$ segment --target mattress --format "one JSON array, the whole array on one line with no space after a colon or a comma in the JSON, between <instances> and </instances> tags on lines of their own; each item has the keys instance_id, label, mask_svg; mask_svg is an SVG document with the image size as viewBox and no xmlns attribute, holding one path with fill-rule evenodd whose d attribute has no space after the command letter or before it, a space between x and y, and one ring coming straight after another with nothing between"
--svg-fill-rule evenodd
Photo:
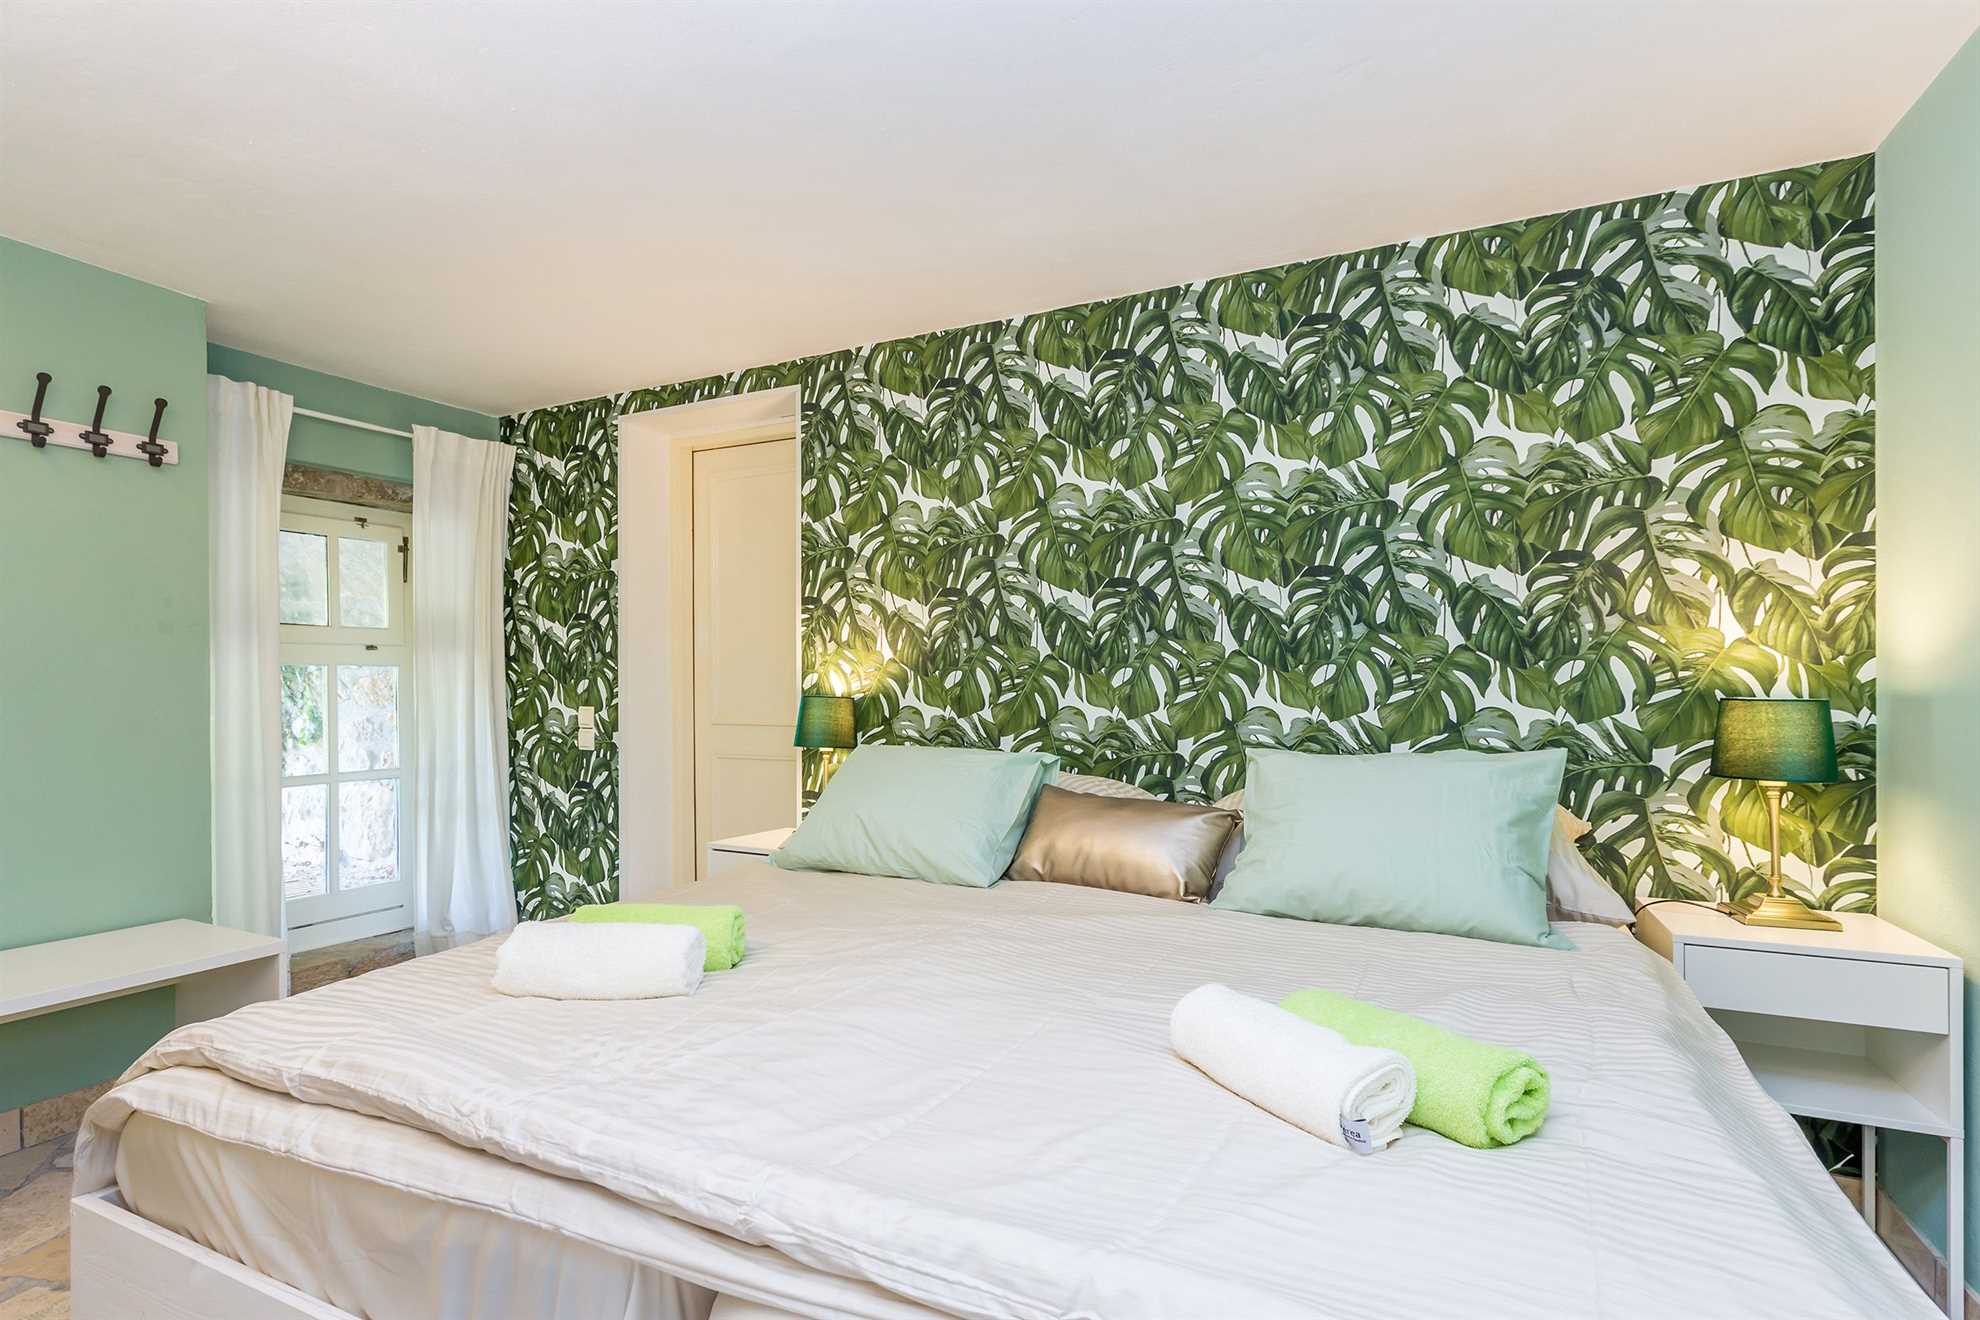
<instances>
[{"instance_id":1,"label":"mattress","mask_svg":"<svg viewBox=\"0 0 1980 1320\"><path fill-rule=\"evenodd\" d=\"M716 1294L653 1266L486 1207L435 1197L233 1143L140 1112L126 1126L117 1153L117 1181L125 1205L146 1219L358 1316L376 1320L535 1320L556 1315L591 1320L707 1320Z\"/></svg>"},{"instance_id":2,"label":"mattress","mask_svg":"<svg viewBox=\"0 0 1980 1320\"><path fill-rule=\"evenodd\" d=\"M744 1267L792 1262L818 1279L962 1317L1752 1316L1932 1316L1930 1304L1876 1240L1672 969L1618 930L1574 923L1572 952L1266 918L1126 894L1022 882L973 891L872 877L793 874L751 865L676 895L686 901L739 903L750 917L750 956L689 999L604 1004L505 999L488 989L495 945L489 941L178 1030L89 1112L78 1154L78 1190L110 1185L130 1117L146 1113L271 1152L542 1222L707 1287L750 1297ZM1177 997L1206 980L1270 998L1320 985L1531 1050L1553 1074L1554 1108L1540 1135L1513 1148L1475 1152L1420 1131L1367 1158L1328 1146L1220 1089L1169 1051L1165 1018ZM344 1129L357 1118L417 1136L427 1164ZM484 1179L448 1185L444 1151L482 1152Z\"/></svg>"},{"instance_id":3,"label":"mattress","mask_svg":"<svg viewBox=\"0 0 1980 1320\"><path fill-rule=\"evenodd\" d=\"M591 1185L517 1166L410 1127L342 1110L324 1109L240 1083L216 1071L181 1067L132 1082L135 1104L115 1146L115 1182L125 1205L146 1219L366 1320L540 1320L552 1316L604 1320L708 1320L719 1276L727 1295L829 1320L933 1320L937 1313L850 1280L817 1273L782 1256L651 1212Z\"/></svg>"}]
</instances>

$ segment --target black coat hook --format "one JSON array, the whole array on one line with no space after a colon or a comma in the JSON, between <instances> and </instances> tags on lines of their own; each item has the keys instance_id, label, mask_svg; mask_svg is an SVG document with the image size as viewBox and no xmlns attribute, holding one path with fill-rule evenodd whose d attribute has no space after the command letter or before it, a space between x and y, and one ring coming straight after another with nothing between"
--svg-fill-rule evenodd
<instances>
[{"instance_id":1,"label":"black coat hook","mask_svg":"<svg viewBox=\"0 0 1980 1320\"><path fill-rule=\"evenodd\" d=\"M46 371L36 373L37 389L30 418L21 420L17 424L18 429L26 434L35 448L45 448L47 439L53 430L53 426L42 420L41 414L46 392L52 378Z\"/></svg>"},{"instance_id":2,"label":"black coat hook","mask_svg":"<svg viewBox=\"0 0 1980 1320\"><path fill-rule=\"evenodd\" d=\"M160 468L167 451L166 445L158 440L158 433L162 416L167 406L167 400L161 397L154 400L155 407L154 416L151 422L148 438L136 445L137 450L146 456L151 467Z\"/></svg>"},{"instance_id":3,"label":"black coat hook","mask_svg":"<svg viewBox=\"0 0 1980 1320\"><path fill-rule=\"evenodd\" d=\"M89 445L93 456L100 458L106 456L113 442L112 438L102 431L103 418L111 392L111 387L99 385L97 406L91 427L79 434L78 439Z\"/></svg>"}]
</instances>

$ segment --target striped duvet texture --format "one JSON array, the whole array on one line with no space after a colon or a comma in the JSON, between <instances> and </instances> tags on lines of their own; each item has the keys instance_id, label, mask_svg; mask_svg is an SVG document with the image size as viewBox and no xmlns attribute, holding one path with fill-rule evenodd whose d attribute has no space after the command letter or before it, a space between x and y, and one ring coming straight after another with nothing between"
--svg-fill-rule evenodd
<instances>
[{"instance_id":1,"label":"striped duvet texture","mask_svg":"<svg viewBox=\"0 0 1980 1320\"><path fill-rule=\"evenodd\" d=\"M1575 953L1281 920L1114 892L1038 883L969 890L872 877L794 874L759 865L669 896L675 901L736 903L749 915L749 956L687 999L589 1003L505 998L489 989L494 940L175 1031L131 1070L213 1069L254 1087L419 1128L476 1152L595 1185L639 1205L956 1316L1270 1320L1274 1317L1924 1317L1934 1314L1668 966L1618 930L1572 924ZM1182 993L1211 979L1275 1001L1293 989L1320 985L1531 1051L1553 1074L1553 1109L1541 1134L1513 1148L1474 1151L1412 1128L1392 1148L1365 1158L1325 1144L1223 1090L1169 1052L1166 1015ZM123 1115L166 1104L127 1084L92 1110L79 1155L79 1189L108 1182ZM283 1150L306 1108L287 1103L247 1139ZM611 1235L607 1216L568 1231Z\"/></svg>"}]
</instances>

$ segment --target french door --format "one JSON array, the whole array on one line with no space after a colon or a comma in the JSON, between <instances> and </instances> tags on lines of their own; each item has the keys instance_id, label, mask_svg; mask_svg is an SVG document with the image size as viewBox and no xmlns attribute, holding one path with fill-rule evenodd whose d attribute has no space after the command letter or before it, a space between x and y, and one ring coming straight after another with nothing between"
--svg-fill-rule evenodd
<instances>
[{"instance_id":1,"label":"french door","mask_svg":"<svg viewBox=\"0 0 1980 1320\"><path fill-rule=\"evenodd\" d=\"M282 878L291 951L409 927L409 792L412 737L409 519L406 515L315 500L286 499L281 523L280 568L282 723L281 769Z\"/></svg>"}]
</instances>

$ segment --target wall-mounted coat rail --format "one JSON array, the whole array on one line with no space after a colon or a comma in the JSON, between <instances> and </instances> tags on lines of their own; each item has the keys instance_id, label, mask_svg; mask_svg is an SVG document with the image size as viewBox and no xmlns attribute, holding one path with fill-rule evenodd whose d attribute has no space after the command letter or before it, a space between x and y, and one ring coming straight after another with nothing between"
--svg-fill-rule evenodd
<instances>
[{"instance_id":1,"label":"wall-mounted coat rail","mask_svg":"<svg viewBox=\"0 0 1980 1320\"><path fill-rule=\"evenodd\" d=\"M100 458L113 456L138 459L156 467L179 463L177 442L159 439L158 432L168 401L156 398L149 436L102 429L102 421L111 389L100 385L93 421L87 425L42 417L42 408L51 376L37 372L37 389L32 413L27 414L0 410L0 435L27 441L37 448L53 446L87 451Z\"/></svg>"}]
</instances>

